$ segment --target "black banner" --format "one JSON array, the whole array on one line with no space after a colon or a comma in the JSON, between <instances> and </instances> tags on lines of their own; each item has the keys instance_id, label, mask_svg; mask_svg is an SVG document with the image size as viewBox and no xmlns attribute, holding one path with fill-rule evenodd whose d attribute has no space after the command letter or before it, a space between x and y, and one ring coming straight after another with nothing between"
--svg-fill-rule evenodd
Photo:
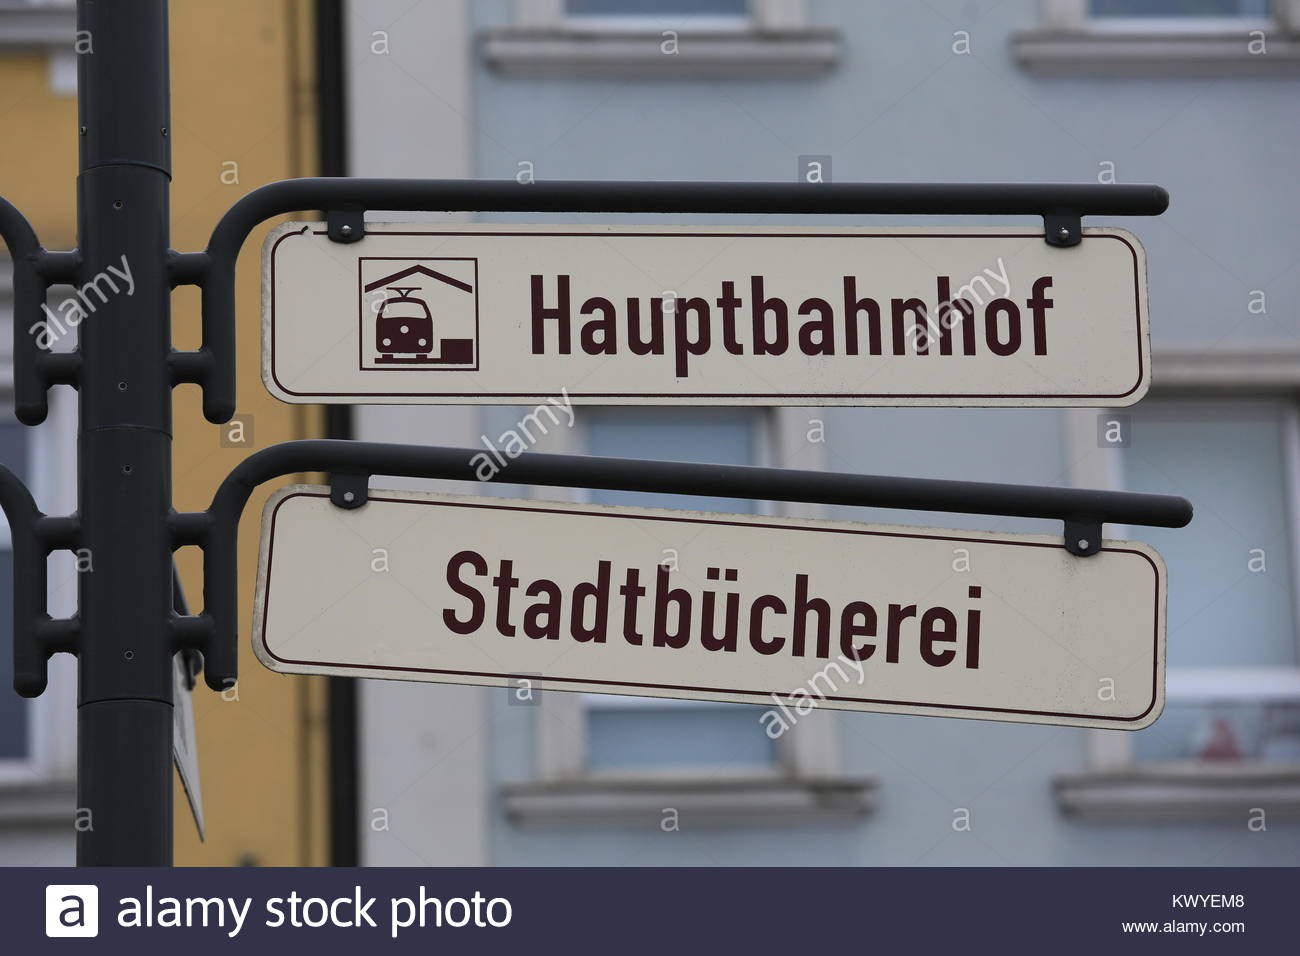
<instances>
[{"instance_id":1,"label":"black banner","mask_svg":"<svg viewBox=\"0 0 1300 956\"><path fill-rule=\"evenodd\" d=\"M60 937L97 939L118 952L149 953L268 952L288 944L302 954L376 945L413 952L498 953L542 952L603 953L865 952L1027 952L1029 944L1053 953L1275 953L1295 951L1297 873L1289 869L554 869L212 869L0 869L5 952L42 951Z\"/></svg>"}]
</instances>

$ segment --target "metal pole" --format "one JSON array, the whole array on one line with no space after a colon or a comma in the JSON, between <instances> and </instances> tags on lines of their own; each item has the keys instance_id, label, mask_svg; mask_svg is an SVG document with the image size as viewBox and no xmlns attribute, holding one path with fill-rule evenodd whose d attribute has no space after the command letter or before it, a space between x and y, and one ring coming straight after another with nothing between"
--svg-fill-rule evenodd
<instances>
[{"instance_id":1,"label":"metal pole","mask_svg":"<svg viewBox=\"0 0 1300 956\"><path fill-rule=\"evenodd\" d=\"M79 542L91 567L79 575L80 620L77 860L80 865L170 865L172 861L172 649L167 625L172 609L172 555L166 521L171 501L171 381L167 370L170 336L168 255L170 162L167 4L161 0L78 0L78 28L94 50L79 57L80 171L78 181L79 285L89 313L80 325Z\"/></svg>"}]
</instances>

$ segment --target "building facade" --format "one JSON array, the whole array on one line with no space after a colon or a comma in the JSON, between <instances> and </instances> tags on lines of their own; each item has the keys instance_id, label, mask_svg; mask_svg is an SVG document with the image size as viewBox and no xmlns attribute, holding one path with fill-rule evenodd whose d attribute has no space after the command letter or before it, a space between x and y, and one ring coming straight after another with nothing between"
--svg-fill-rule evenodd
<instances>
[{"instance_id":1,"label":"building facade","mask_svg":"<svg viewBox=\"0 0 1300 956\"><path fill-rule=\"evenodd\" d=\"M173 147L172 238L174 249L201 250L224 210L250 189L273 180L317 170L313 4L307 0L235 0L221 4L178 0L171 4ZM200 842L179 782L175 789L176 861L183 864L307 864L328 862L327 697L324 681L286 681L260 670L248 654L237 690L218 696L200 685L193 694L207 840ZM47 249L70 249L76 246L77 135L75 9L69 0L0 3L0 80L10 147L0 157L0 192L29 218ZM0 865L57 865L73 863L78 818L76 804L76 667L66 654L52 659L50 690L34 701L12 694L10 644L6 637L0 657ZM204 422L197 388L185 387L175 392L174 498L180 510L204 509L222 478L246 455L269 443L321 434L315 410L292 409L269 398L258 377L259 325L258 232L250 240L238 280L240 382L235 422L222 428ZM76 511L76 394L64 386L53 389L51 420L36 429L19 425L12 415L12 292L8 267L0 268L0 459L26 479L47 514ZM51 561L50 613L65 615L75 612L78 569L67 552ZM174 345L181 350L198 346L198 291L187 287L174 295ZM244 620L250 616L259 500L254 500L240 541ZM0 541L0 629L9 634L10 562L7 525ZM191 606L201 605L200 559L184 548L177 557ZM70 290L54 288L50 300L56 303Z\"/></svg>"},{"instance_id":2,"label":"building facade","mask_svg":"<svg viewBox=\"0 0 1300 956\"><path fill-rule=\"evenodd\" d=\"M1297 639L1297 514L1300 228L1293 214L1300 5L1291 0L943 0L862 4L839 0L456 0L352 2L345 8L350 175L543 180L568 179L798 181L984 181L1157 182L1172 193L1171 211L1158 219L1115 222L1135 231L1148 249L1155 385L1133 409L578 409L575 423L539 437L538 450L819 468L837 471L1139 490L1186 495L1198 508L1187 530L1131 529L1163 552L1170 570L1168 709L1153 728L1137 733L817 711L775 741L763 733L762 708L379 682L360 686L357 792L360 861L371 864L820 865L1190 865L1290 863L1300 846L1300 666ZM356 408L354 437L471 446L504 433L529 408ZM573 491L571 498L1001 530L1049 531L1042 522ZM484 221L593 221L603 217L491 214ZM558 491L494 486L461 490L556 498ZM923 223L901 217L836 217L834 225ZM831 224L830 219L764 217L765 224ZM703 221L698 217L615 217L613 221Z\"/></svg>"}]
</instances>

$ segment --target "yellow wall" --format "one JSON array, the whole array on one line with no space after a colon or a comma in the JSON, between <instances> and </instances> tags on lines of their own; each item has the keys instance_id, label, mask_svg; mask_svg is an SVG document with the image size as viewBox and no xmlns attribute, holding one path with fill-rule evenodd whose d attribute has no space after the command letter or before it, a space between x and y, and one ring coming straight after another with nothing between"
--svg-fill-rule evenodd
<instances>
[{"instance_id":1,"label":"yellow wall","mask_svg":"<svg viewBox=\"0 0 1300 956\"><path fill-rule=\"evenodd\" d=\"M246 192L268 181L315 172L311 0L172 0L171 9L174 184L172 195L174 249L199 251L222 212ZM208 840L198 843L180 785L176 787L176 863L224 865L306 865L327 863L326 837L324 683L317 679L275 676L258 665L247 644L262 492L251 500L241 531L241 675L237 701L225 701L200 685L194 696ZM75 240L76 98L52 94L43 52L0 54L0 117L11 134L0 156L0 191L27 214L47 248L71 248ZM319 412L280 404L265 392L259 377L259 257L264 228L245 245L238 279L238 416L252 422L251 442L225 448L222 429L203 420L197 387L185 386L175 396L175 504L181 510L203 509L222 477L252 450L280 441L319 435ZM182 349L198 345L197 289L181 289L175 295L175 345ZM188 548L180 556L186 592L195 606L202 596L198 557Z\"/></svg>"},{"instance_id":2,"label":"yellow wall","mask_svg":"<svg viewBox=\"0 0 1300 956\"><path fill-rule=\"evenodd\" d=\"M201 249L220 214L247 191L270 181L315 173L313 42L310 0L172 0L173 247L184 251ZM269 488L261 489L250 501L240 533L240 678L234 702L199 687L194 697L208 842L199 844L179 785L176 790L176 863L183 865L317 865L327 863L325 780L325 684L320 679L276 676L255 661L248 644L260 512ZM176 391L174 472L177 509L205 508L220 478L254 449L289 439L319 436L318 410L285 405L270 397L260 382L260 254L265 227L245 244L238 275L238 419L252 423L251 442L231 445L229 426L213 426L202 418L198 388L186 386ZM177 348L198 345L197 290L178 290L175 315ZM187 595L198 605L201 592L197 554L180 554ZM239 183L222 182L235 170Z\"/></svg>"}]
</instances>

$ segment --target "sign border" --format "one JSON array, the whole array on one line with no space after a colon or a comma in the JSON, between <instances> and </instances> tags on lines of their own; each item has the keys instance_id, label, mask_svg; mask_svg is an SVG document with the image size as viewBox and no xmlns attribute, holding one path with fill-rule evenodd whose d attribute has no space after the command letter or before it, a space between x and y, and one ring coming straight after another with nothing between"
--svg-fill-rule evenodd
<instances>
[{"instance_id":1,"label":"sign border","mask_svg":"<svg viewBox=\"0 0 1300 956\"><path fill-rule=\"evenodd\" d=\"M867 407L1072 407L1125 407L1139 402L1150 389L1149 316L1144 294L1144 250L1134 233L1113 227L1084 227L1081 242L1106 238L1123 242L1132 257L1138 367L1136 382L1126 392L1065 394L1037 393L799 393L777 392L748 393L726 392L569 392L570 397L587 403L630 404L646 399L726 405L729 398L739 405L804 407L828 404ZM985 231L983 227L944 227L943 231L927 231L925 227L897 227L891 232L859 231L847 227L768 232L740 231L685 231L662 227L653 229L613 226L608 230L520 229L517 225L474 230L465 228L393 229L410 223L367 222L368 235L417 236L464 236L628 238L668 237L689 238L835 238L852 239L909 238L1043 239L1043 231L1028 227L1007 227L1001 231ZM309 404L321 401L401 399L403 404L419 404L420 398L441 403L516 404L545 398L543 392L430 391L426 392L301 392L288 388L277 378L275 362L276 252L285 239L302 235L328 236L322 223L288 222L270 231L263 248L262 376L265 388L285 403ZM1056 250L1068 256L1072 248Z\"/></svg>"},{"instance_id":2,"label":"sign border","mask_svg":"<svg viewBox=\"0 0 1300 956\"><path fill-rule=\"evenodd\" d=\"M342 671L381 671L391 673L424 673L503 681L528 679L544 690L571 691L548 686L554 684L582 685L582 692L625 694L638 688L786 700L792 695L772 690L751 690L546 676L535 674L463 671L447 669L296 660L277 656L266 641L267 607L269 603L276 521L280 507L296 497L330 499L328 487L292 484L279 490L267 501L263 514L252 638L253 648L262 665L278 673L336 674ZM369 501L538 513L558 513L606 518L627 518L728 526L760 527L785 530L931 540L1066 550L1063 542L1032 535L1023 535L1027 540L966 536L960 531L806 520L802 523L789 523L792 519L745 515L743 521L729 520L724 512L715 520L700 512L677 512L667 509L608 506L596 512L562 502L537 502L508 498L494 499L420 492L376 491L370 493ZM1150 703L1139 714L1127 717L980 706L825 695L821 699L824 705L836 710L836 703L937 710L936 716L962 717L961 711L1006 715L1010 718L1059 718L1097 726L1114 725L1121 729L1137 730L1150 725L1162 713L1165 698L1160 677L1163 662L1161 624L1164 618L1167 578L1163 562L1152 548L1137 542L1105 541L1100 552L1137 554L1149 563L1156 577L1152 627L1153 657ZM278 664L325 669L313 671L281 670ZM1092 560L1072 555L1071 560Z\"/></svg>"}]
</instances>

